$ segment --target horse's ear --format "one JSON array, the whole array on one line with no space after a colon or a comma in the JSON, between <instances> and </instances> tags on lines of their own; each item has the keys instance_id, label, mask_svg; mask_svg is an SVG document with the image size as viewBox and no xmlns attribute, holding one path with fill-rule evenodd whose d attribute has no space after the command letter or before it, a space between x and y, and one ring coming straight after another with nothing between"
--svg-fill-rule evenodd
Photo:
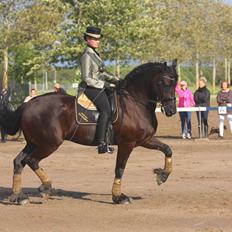
<instances>
[{"instance_id":1,"label":"horse's ear","mask_svg":"<svg viewBox=\"0 0 232 232\"><path fill-rule=\"evenodd\" d=\"M177 59L176 59L172 61L172 67L175 68L176 68L177 64Z\"/></svg>"}]
</instances>

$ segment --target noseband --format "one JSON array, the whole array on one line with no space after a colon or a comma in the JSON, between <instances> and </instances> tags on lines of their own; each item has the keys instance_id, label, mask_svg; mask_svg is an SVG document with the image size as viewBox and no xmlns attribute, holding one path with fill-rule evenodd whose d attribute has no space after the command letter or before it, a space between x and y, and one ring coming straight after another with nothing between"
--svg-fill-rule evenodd
<instances>
[{"instance_id":1,"label":"noseband","mask_svg":"<svg viewBox=\"0 0 232 232\"><path fill-rule=\"evenodd\" d=\"M168 107L168 102L172 101L176 101L176 97L174 96L175 97L171 97L166 99L162 99L160 100L161 104L161 111L163 112L166 110L164 109Z\"/></svg>"}]
</instances>

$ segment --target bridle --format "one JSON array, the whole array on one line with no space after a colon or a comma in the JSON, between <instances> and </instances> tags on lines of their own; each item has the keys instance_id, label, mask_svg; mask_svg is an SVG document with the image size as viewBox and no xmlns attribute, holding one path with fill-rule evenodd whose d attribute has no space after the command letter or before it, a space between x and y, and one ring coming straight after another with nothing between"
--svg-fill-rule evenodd
<instances>
[{"instance_id":1,"label":"bridle","mask_svg":"<svg viewBox=\"0 0 232 232\"><path fill-rule=\"evenodd\" d=\"M124 87L122 87L120 93L120 95L124 95L132 97L133 100L137 103L146 107L151 106L151 104L156 104L160 101L161 111L164 112L166 107L168 107L168 102L177 100L175 96L167 98L162 97L165 96L164 95L162 91L160 94L162 96L161 98L157 96L156 95L155 99L148 99L148 100L145 104L143 100L139 99L131 94L127 91L126 91ZM165 75L161 78L171 80L173 81L175 79ZM160 82L161 84L161 81Z\"/></svg>"},{"instance_id":2,"label":"bridle","mask_svg":"<svg viewBox=\"0 0 232 232\"><path fill-rule=\"evenodd\" d=\"M160 101L161 103L161 112L164 113L165 112L165 108L169 107L168 106L168 102L172 101L176 101L176 97L172 97L170 98L164 99Z\"/></svg>"},{"instance_id":3,"label":"bridle","mask_svg":"<svg viewBox=\"0 0 232 232\"><path fill-rule=\"evenodd\" d=\"M167 98L164 98L164 91L163 89L165 88L163 88L160 94L161 96L161 98L158 98L158 100L160 103L161 108L161 112L163 113L165 112L165 108L169 107L168 106L168 103L171 101L176 101L176 99L175 95L171 97ZM171 80L173 81L175 79L165 75L161 78ZM160 83L163 81L158 82Z\"/></svg>"}]
</instances>

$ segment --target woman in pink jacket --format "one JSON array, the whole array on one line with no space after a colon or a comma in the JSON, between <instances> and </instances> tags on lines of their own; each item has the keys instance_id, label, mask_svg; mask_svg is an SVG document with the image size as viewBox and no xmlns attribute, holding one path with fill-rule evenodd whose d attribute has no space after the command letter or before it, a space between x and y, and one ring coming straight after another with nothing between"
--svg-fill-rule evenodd
<instances>
[{"instance_id":1,"label":"woman in pink jacket","mask_svg":"<svg viewBox=\"0 0 232 232\"><path fill-rule=\"evenodd\" d=\"M188 89L187 82L182 80L182 81L177 84L176 89L176 93L177 93L179 98L179 102L178 107L191 107L195 106L194 98L192 93L191 90ZM191 112L185 111L183 112L179 112L181 122L182 138L184 139L186 138L191 139Z\"/></svg>"}]
</instances>

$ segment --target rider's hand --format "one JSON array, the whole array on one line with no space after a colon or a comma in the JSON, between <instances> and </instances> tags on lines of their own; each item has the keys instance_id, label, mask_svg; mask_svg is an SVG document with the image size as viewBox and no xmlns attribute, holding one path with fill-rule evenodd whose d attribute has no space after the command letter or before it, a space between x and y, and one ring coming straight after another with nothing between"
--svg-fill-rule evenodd
<instances>
[{"instance_id":1,"label":"rider's hand","mask_svg":"<svg viewBox=\"0 0 232 232\"><path fill-rule=\"evenodd\" d=\"M116 87L116 85L112 83L106 82L105 81L104 88L109 89Z\"/></svg>"},{"instance_id":2,"label":"rider's hand","mask_svg":"<svg viewBox=\"0 0 232 232\"><path fill-rule=\"evenodd\" d=\"M110 83L109 82L105 82L104 87L106 89L110 89Z\"/></svg>"}]
</instances>

